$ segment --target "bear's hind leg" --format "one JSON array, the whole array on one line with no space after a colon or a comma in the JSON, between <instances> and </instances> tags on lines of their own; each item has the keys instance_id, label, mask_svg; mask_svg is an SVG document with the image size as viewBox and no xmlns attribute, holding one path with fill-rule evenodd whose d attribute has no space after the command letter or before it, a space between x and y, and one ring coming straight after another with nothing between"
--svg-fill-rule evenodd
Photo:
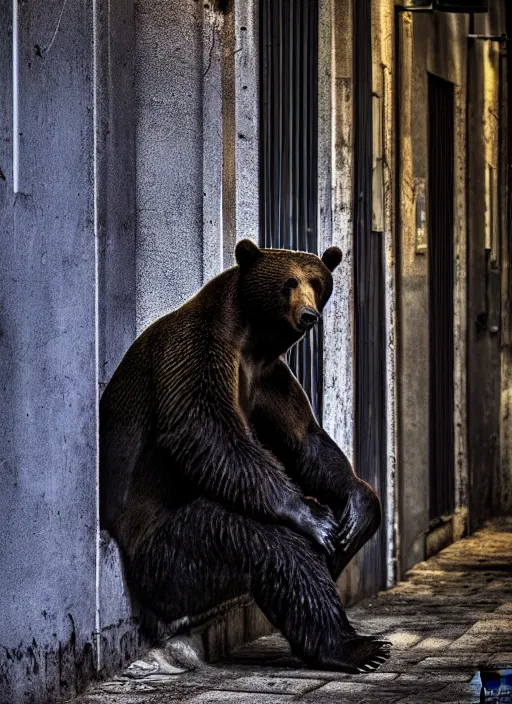
<instances>
[{"instance_id":1,"label":"bear's hind leg","mask_svg":"<svg viewBox=\"0 0 512 704\"><path fill-rule=\"evenodd\" d=\"M293 651L311 665L354 672L375 670L388 656L387 646L384 642L357 635L347 619L334 582L329 572L325 558L316 551L305 538L282 526L263 524L229 511L205 499L198 499L168 515L167 520L142 540L128 563L132 584L143 603L167 621L187 616L192 617L231 597L250 591L266 616L290 642Z\"/></svg>"},{"instance_id":2,"label":"bear's hind leg","mask_svg":"<svg viewBox=\"0 0 512 704\"><path fill-rule=\"evenodd\" d=\"M349 622L343 609L335 583L331 577L324 557L320 555L301 537L285 529L265 527L269 541L267 558L262 569L257 569L251 577L252 591L256 602L270 621L280 630L290 643L293 652L311 666L354 673L374 671L390 656L390 643L370 637L359 636Z\"/></svg>"}]
</instances>

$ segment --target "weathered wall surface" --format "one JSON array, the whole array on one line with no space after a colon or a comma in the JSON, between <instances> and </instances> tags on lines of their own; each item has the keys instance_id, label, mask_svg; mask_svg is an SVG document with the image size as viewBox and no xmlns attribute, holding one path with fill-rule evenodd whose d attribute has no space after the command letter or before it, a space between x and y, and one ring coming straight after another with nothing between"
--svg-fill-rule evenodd
<instances>
[{"instance_id":1,"label":"weathered wall surface","mask_svg":"<svg viewBox=\"0 0 512 704\"><path fill-rule=\"evenodd\" d=\"M395 9L393 1L372 0L372 47L374 108L374 213L381 211L381 221L383 243L385 356L387 471L386 495L382 496L381 500L385 508L383 526L386 533L386 544L387 586L393 586L397 577L397 558L398 546L397 523L397 389L396 366L397 331L395 213L395 174L396 160L394 119L395 115L394 88L395 58L394 53Z\"/></svg>"},{"instance_id":2,"label":"weathered wall surface","mask_svg":"<svg viewBox=\"0 0 512 704\"><path fill-rule=\"evenodd\" d=\"M184 2L157 0L149 3L142 0L135 3L135 23L136 159L137 285L137 333L141 332L151 321L181 304L202 286L202 190L203 168L202 136L203 128L202 82L203 64L202 29L202 4L191 0Z\"/></svg>"},{"instance_id":3,"label":"weathered wall surface","mask_svg":"<svg viewBox=\"0 0 512 704\"><path fill-rule=\"evenodd\" d=\"M454 317L455 365L455 402L457 509L462 511L467 504L467 475L465 378L466 280L466 188L465 184L466 134L465 128L466 40L468 21L466 15L400 13L400 51L399 156L400 162L399 189L399 311L400 321L399 382L400 512L401 520L400 537L401 567L404 571L425 557L425 534L429 528L428 371L428 221L426 228L426 247L417 239L416 200L428 183L428 105L427 82L428 71L455 84L455 215L454 234L455 256Z\"/></svg>"},{"instance_id":4,"label":"weathered wall surface","mask_svg":"<svg viewBox=\"0 0 512 704\"><path fill-rule=\"evenodd\" d=\"M502 344L501 387L500 430L500 461L499 476L497 480L497 494L500 499L499 512L512 513L512 340L511 259L512 254L511 249L512 201L511 195L512 175L512 111L512 60L502 56L501 61L506 82L501 97L501 113L504 127L501 151L502 176L500 180L501 186L501 201L504 205L502 210L500 251L502 259L502 286L501 332ZM512 9L509 4L505 11L505 25L508 37L512 35Z\"/></svg>"},{"instance_id":5,"label":"weathered wall surface","mask_svg":"<svg viewBox=\"0 0 512 704\"><path fill-rule=\"evenodd\" d=\"M0 451L2 486L0 493L0 528L2 539L0 562L0 701L13 703L55 701L59 694L71 695L95 670L96 588L96 506L97 334L96 325L97 233L95 226L95 195L93 113L93 3L88 0L73 5L38 1L18 4L18 38L13 40L12 2L0 4L0 102L4 112L1 124L0 167L6 180L0 180ZM19 70L13 82L18 91L19 129L13 130L12 51L19 56ZM19 186L16 194L12 164L19 145Z\"/></svg>"},{"instance_id":6,"label":"weathered wall surface","mask_svg":"<svg viewBox=\"0 0 512 704\"><path fill-rule=\"evenodd\" d=\"M352 2L337 3L332 0L320 0L319 65L319 201L321 250L335 244L342 250L343 258L334 276L334 291L324 313L324 373L323 426L352 462L353 460L354 424L353 313L353 286L352 197L353 129L352 123L353 97L352 52Z\"/></svg>"},{"instance_id":7,"label":"weathered wall surface","mask_svg":"<svg viewBox=\"0 0 512 704\"><path fill-rule=\"evenodd\" d=\"M470 491L470 520L473 528L482 524L492 512L497 499L495 482L498 475L499 461L499 405L496 401L500 395L500 307L501 285L499 249L499 216L495 209L498 198L492 203L492 191L498 196L499 170L499 73L500 47L498 43L473 39L469 44L468 79L470 108L468 116L468 127L471 138L468 142L468 210L469 220L468 249L468 400ZM475 33L487 36L500 31L494 11L488 15L475 18Z\"/></svg>"},{"instance_id":8,"label":"weathered wall surface","mask_svg":"<svg viewBox=\"0 0 512 704\"><path fill-rule=\"evenodd\" d=\"M135 36L133 0L112 0L99 4L95 30L97 54L96 71L96 164L98 251L98 362L99 390L102 391L136 334L135 185L135 126L134 44ZM97 545L97 614L98 642L97 667L101 672L109 673L126 663L140 645L140 637L124 587L117 549L106 532L102 532Z\"/></svg>"},{"instance_id":9,"label":"weathered wall surface","mask_svg":"<svg viewBox=\"0 0 512 704\"><path fill-rule=\"evenodd\" d=\"M326 154L319 168L320 177L332 179L331 191L323 209L322 228L326 246L333 242L341 247L344 257L335 279L335 288L330 309L325 316L325 379L324 426L352 461L354 452L354 414L355 372L353 362L354 338L353 243L352 216L354 195L352 185L353 161L353 102L355 89L353 74L353 32L351 3L333 3L323 42L326 72L335 71L330 86L329 102L324 98L323 112L320 117L320 145L326 144L327 134L331 134L332 142L327 141ZM383 526L387 536L386 557L388 583L393 583L395 572L395 349L395 295L393 209L394 150L393 95L392 91L394 2L372 2L372 39L373 91L378 100L378 107L373 116L380 138L381 160L376 166L381 197L375 196L382 208L382 234L376 235L383 238L385 290L386 379L387 383L386 420L388 439L387 470L387 493L381 496L384 517ZM344 601L352 601L361 597L365 589L364 561L370 557L375 546L369 543L354 559L340 578L339 586ZM320 194L325 184L320 180Z\"/></svg>"},{"instance_id":10,"label":"weathered wall surface","mask_svg":"<svg viewBox=\"0 0 512 704\"><path fill-rule=\"evenodd\" d=\"M354 415L355 403L353 353L354 344L353 291L352 171L353 167L353 74L352 61L353 7L351 2L337 3L333 0L321 0L319 4L319 157L318 169L319 181L320 246L322 250L332 245L339 246L343 254L342 262L335 273L333 294L324 312L324 377L323 426L340 447L353 464L354 458ZM362 556L357 556L345 570L338 581L344 603L353 600L360 591Z\"/></svg>"},{"instance_id":11,"label":"weathered wall surface","mask_svg":"<svg viewBox=\"0 0 512 704\"><path fill-rule=\"evenodd\" d=\"M427 423L428 413L426 397L427 383L426 370L428 347L427 329L428 303L426 290L427 266L425 256L414 256L414 236L415 228L414 207L413 121L411 112L413 103L413 19L410 13L401 13L398 18L400 72L398 126L399 170L399 223L398 246L399 251L398 306L399 328L398 372L399 406L398 420L399 428L399 473L400 552L402 565L407 566L423 558L423 544L421 534L427 527L426 495L428 484L428 439ZM406 510L407 518L420 534L419 541L416 531L409 535L406 525Z\"/></svg>"},{"instance_id":12,"label":"weathered wall surface","mask_svg":"<svg viewBox=\"0 0 512 704\"><path fill-rule=\"evenodd\" d=\"M97 54L96 71L97 106L96 111L97 142L96 147L97 219L99 241L98 276L99 376L101 388L106 384L135 336L135 243L136 225L135 216L135 114L134 48L135 32L133 0L111 0L107 3L99 3L95 34Z\"/></svg>"}]
</instances>

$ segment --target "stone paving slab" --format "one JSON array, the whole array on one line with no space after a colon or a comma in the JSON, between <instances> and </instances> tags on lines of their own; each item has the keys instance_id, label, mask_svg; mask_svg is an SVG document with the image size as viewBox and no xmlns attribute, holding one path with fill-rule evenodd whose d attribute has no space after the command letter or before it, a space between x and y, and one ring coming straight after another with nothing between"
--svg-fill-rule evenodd
<instances>
[{"instance_id":1,"label":"stone paving slab","mask_svg":"<svg viewBox=\"0 0 512 704\"><path fill-rule=\"evenodd\" d=\"M279 704L279 702L287 702L292 700L292 696L277 696L273 694L247 693L240 694L237 692L212 691L205 692L189 700L187 700L189 704L204 704L228 702L241 702L244 704Z\"/></svg>"},{"instance_id":2,"label":"stone paving slab","mask_svg":"<svg viewBox=\"0 0 512 704\"><path fill-rule=\"evenodd\" d=\"M324 682L318 679L285 677L267 677L263 676L259 674L246 677L241 677L231 681L227 681L221 689L237 691L286 694L302 694L322 686Z\"/></svg>"},{"instance_id":3,"label":"stone paving slab","mask_svg":"<svg viewBox=\"0 0 512 704\"><path fill-rule=\"evenodd\" d=\"M277 704L281 702L383 704L504 704L512 701L512 686L502 684L500 691L482 690L480 672L512 668L512 519L501 519L477 533L450 546L434 557L414 567L407 580L390 590L349 609L349 617L363 632L382 635L393 642L392 656L376 673L351 675L309 669L292 656L285 640L278 634L267 636L244 646L220 663L206 665L192 672L135 680L121 676L91 687L73 704L210 704L236 702L240 704Z\"/></svg>"}]
</instances>

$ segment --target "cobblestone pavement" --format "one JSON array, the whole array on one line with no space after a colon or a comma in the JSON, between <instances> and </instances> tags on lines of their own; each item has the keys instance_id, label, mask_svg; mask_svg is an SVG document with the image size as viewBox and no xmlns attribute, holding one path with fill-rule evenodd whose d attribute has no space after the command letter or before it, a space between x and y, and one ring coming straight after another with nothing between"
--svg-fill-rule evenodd
<instances>
[{"instance_id":1,"label":"cobblestone pavement","mask_svg":"<svg viewBox=\"0 0 512 704\"><path fill-rule=\"evenodd\" d=\"M365 632L383 635L394 644L391 659L378 672L358 676L305 669L298 660L292 658L283 639L277 635L265 637L245 646L223 662L191 672L152 679L136 680L120 677L92 688L75 702L79 704L159 704L181 702L192 704L235 702L242 704L277 704L296 701L314 704L340 703L377 704L442 704L512 702L512 519L503 519L442 551L439 555L416 566L409 574L409 579L394 588L349 610L351 621L364 625Z\"/></svg>"}]
</instances>

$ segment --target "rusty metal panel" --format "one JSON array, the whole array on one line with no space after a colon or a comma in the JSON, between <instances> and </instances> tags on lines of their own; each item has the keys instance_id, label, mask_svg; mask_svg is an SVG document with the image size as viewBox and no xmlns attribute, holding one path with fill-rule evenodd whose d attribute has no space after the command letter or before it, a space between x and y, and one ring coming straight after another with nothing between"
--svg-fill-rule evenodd
<instances>
[{"instance_id":1,"label":"rusty metal panel","mask_svg":"<svg viewBox=\"0 0 512 704\"><path fill-rule=\"evenodd\" d=\"M260 4L261 79L260 148L260 236L262 246L307 251L318 253L318 176L317 172L318 150L318 0L263 0ZM292 349L289 355L289 364L310 398L315 414L320 421L322 416L322 328L317 328Z\"/></svg>"}]
</instances>

